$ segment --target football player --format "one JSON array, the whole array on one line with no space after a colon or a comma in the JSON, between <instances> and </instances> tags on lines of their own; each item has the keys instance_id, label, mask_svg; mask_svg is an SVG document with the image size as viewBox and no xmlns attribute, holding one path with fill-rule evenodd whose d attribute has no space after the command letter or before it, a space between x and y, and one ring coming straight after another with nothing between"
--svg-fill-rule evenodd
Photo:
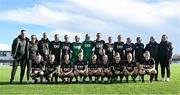
<instances>
[{"instance_id":1,"label":"football player","mask_svg":"<svg viewBox=\"0 0 180 95\"><path fill-rule=\"evenodd\" d=\"M114 43L114 50L116 54L118 52L120 54L121 60L124 60L125 59L124 54L124 41L123 43L121 35L118 35L118 41Z\"/></svg>"},{"instance_id":2,"label":"football player","mask_svg":"<svg viewBox=\"0 0 180 95\"><path fill-rule=\"evenodd\" d=\"M72 43L72 59L71 57L72 62L74 62L78 60L78 55L82 49L82 43L80 42L80 38L77 34L75 37L75 42Z\"/></svg>"},{"instance_id":3,"label":"football player","mask_svg":"<svg viewBox=\"0 0 180 95\"><path fill-rule=\"evenodd\" d=\"M72 51L70 50L72 50L71 47L71 43L69 41L69 36L67 35L65 35L64 38L65 41L61 43L62 54L61 58L62 56L62 60L61 61L63 62L65 57L64 57L67 53L70 57L71 59L71 55L70 55Z\"/></svg>"},{"instance_id":4,"label":"football player","mask_svg":"<svg viewBox=\"0 0 180 95\"><path fill-rule=\"evenodd\" d=\"M78 77L80 78L80 82L85 82L85 80L88 75L88 66L87 62L83 61L83 52L80 52L78 55L78 59L74 64L74 75L76 79L76 82L79 82Z\"/></svg>"},{"instance_id":5,"label":"football player","mask_svg":"<svg viewBox=\"0 0 180 95\"><path fill-rule=\"evenodd\" d=\"M108 60L111 64L114 60L114 53L115 53L113 49L114 48L114 44L112 42L112 37L108 37L108 43L107 43L104 45L105 53L108 57Z\"/></svg>"},{"instance_id":6,"label":"football player","mask_svg":"<svg viewBox=\"0 0 180 95\"><path fill-rule=\"evenodd\" d=\"M99 82L100 72L101 72L100 65L100 64L97 60L97 56L94 54L92 57L92 58L89 64L88 65L88 73L90 82L89 80L90 84L92 81L92 77L95 77L95 81L96 83Z\"/></svg>"},{"instance_id":7,"label":"football player","mask_svg":"<svg viewBox=\"0 0 180 95\"><path fill-rule=\"evenodd\" d=\"M121 57L119 53L117 52L115 55L115 60L113 64L113 74L118 80L118 76L120 76L120 81L121 83L124 75L124 71L125 69L124 68L124 64L122 60L121 61Z\"/></svg>"},{"instance_id":8,"label":"football player","mask_svg":"<svg viewBox=\"0 0 180 95\"><path fill-rule=\"evenodd\" d=\"M140 68L139 72L140 76L141 74L142 82L144 82L144 76L145 74L149 74L150 76L150 82L152 82L152 81L155 76L157 72L155 69L155 62L153 58L150 58L150 52L149 51L145 51L144 56L144 61L143 59L141 63L140 64L139 70Z\"/></svg>"},{"instance_id":9,"label":"football player","mask_svg":"<svg viewBox=\"0 0 180 95\"><path fill-rule=\"evenodd\" d=\"M127 55L127 61L125 61L124 65L125 63L125 70L124 74L126 79L126 82L128 82L128 76L131 76L133 80L133 82L136 82L136 80L135 80L137 76L138 72L138 68L136 62L133 61L132 54L129 52Z\"/></svg>"},{"instance_id":10,"label":"football player","mask_svg":"<svg viewBox=\"0 0 180 95\"><path fill-rule=\"evenodd\" d=\"M62 80L64 84L65 80L65 78L67 78L67 82L72 82L72 80L74 76L73 70L74 66L73 68L73 63L70 61L69 54L65 54L64 59L66 60L62 61L59 74L59 76Z\"/></svg>"},{"instance_id":11,"label":"football player","mask_svg":"<svg viewBox=\"0 0 180 95\"><path fill-rule=\"evenodd\" d=\"M133 43L132 42L131 38L129 37L128 36L126 44L124 46L125 54L125 58L127 61L127 54L130 53L132 54L133 61L135 58L135 53L134 55L135 52L134 51L135 47Z\"/></svg>"},{"instance_id":12,"label":"football player","mask_svg":"<svg viewBox=\"0 0 180 95\"><path fill-rule=\"evenodd\" d=\"M50 56L49 54L49 59L45 67L45 77L47 81L47 83L51 83L53 82L53 77L55 77L55 81L57 84L58 80L58 63L59 62L55 61L55 56L56 55L52 54ZM51 82L50 81L50 77L52 79Z\"/></svg>"},{"instance_id":13,"label":"football player","mask_svg":"<svg viewBox=\"0 0 180 95\"><path fill-rule=\"evenodd\" d=\"M61 42L59 40L59 34L55 34L54 41L51 42L51 50L52 52L50 53L55 55L55 61L58 62L59 66L60 65L61 53Z\"/></svg>"},{"instance_id":14,"label":"football player","mask_svg":"<svg viewBox=\"0 0 180 95\"><path fill-rule=\"evenodd\" d=\"M83 43L82 48L84 52L83 51L84 55L84 59L83 57L84 61L90 62L88 61L90 61L93 54L94 44L94 42L90 40L90 37L87 33L85 36L85 41Z\"/></svg>"},{"instance_id":15,"label":"football player","mask_svg":"<svg viewBox=\"0 0 180 95\"><path fill-rule=\"evenodd\" d=\"M105 53L104 47L105 43L105 41L103 40L101 40L101 33L97 33L96 37L97 37L94 43L95 45L95 49L94 54L98 55L97 56L97 60L100 62L102 62L102 58Z\"/></svg>"},{"instance_id":16,"label":"football player","mask_svg":"<svg viewBox=\"0 0 180 95\"><path fill-rule=\"evenodd\" d=\"M43 57L39 54L38 56L37 54L36 61L32 63L32 71L31 75L32 79L32 83L37 83L38 80L37 79L39 76L42 84L44 73L44 64Z\"/></svg>"},{"instance_id":17,"label":"football player","mask_svg":"<svg viewBox=\"0 0 180 95\"><path fill-rule=\"evenodd\" d=\"M103 62L101 64L101 82L104 83L104 77L107 77L108 79L108 83L112 82L111 81L110 79L112 76L111 66L112 67L111 65L113 64L108 61L108 57L109 56L105 55L103 57Z\"/></svg>"}]
</instances>

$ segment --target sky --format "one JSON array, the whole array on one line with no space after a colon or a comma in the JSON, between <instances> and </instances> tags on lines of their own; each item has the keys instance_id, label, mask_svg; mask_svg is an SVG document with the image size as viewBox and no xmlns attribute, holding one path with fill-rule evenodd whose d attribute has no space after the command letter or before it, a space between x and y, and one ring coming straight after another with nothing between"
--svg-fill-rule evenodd
<instances>
[{"instance_id":1,"label":"sky","mask_svg":"<svg viewBox=\"0 0 180 95\"><path fill-rule=\"evenodd\" d=\"M180 54L180 45L178 41L180 41L180 0L0 0L0 50L11 50L11 46L13 39L17 37L20 33L20 30L23 29L27 30L28 36L29 37L34 34L36 34L39 40L40 38L41 40L43 32L48 32L50 41L54 39L54 34L60 34L60 40L63 40L63 36L67 34L70 36L70 41L74 41L74 36L78 34L83 42L84 38L84 34L88 34L91 36L91 40L94 40L98 32L102 33L103 38L106 42L108 37L109 36L113 37L113 41L117 41L117 35L121 34L124 42L126 42L126 38L130 37L135 44L136 40L136 37L141 37L144 44L148 44L150 36L154 36L157 42L160 42L162 34L167 34L169 39L173 44L174 49L174 53Z\"/></svg>"}]
</instances>

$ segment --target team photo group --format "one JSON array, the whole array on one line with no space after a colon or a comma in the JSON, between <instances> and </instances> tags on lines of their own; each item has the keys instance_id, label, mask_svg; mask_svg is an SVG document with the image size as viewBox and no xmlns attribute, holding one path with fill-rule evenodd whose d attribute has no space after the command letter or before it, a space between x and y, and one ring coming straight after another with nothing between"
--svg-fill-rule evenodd
<instances>
[{"instance_id":1,"label":"team photo group","mask_svg":"<svg viewBox=\"0 0 180 95\"><path fill-rule=\"evenodd\" d=\"M170 65L172 61L172 57L173 51L172 43L168 40L168 36L163 34L160 42L156 42L155 38L153 36L149 37L149 43L142 43L141 37L137 37L135 44L130 37L126 38L126 42L122 40L123 35L117 35L117 37L113 37L109 36L106 43L105 40L107 39L102 39L102 33L96 33L96 39L91 39L89 34L86 34L83 42L80 42L80 36L75 35L74 42L69 42L69 36L64 34L64 40L60 42L60 35L55 33L54 38L51 42L48 38L48 33L46 32L42 34L42 39L38 40L36 35L31 35L31 38L27 38L27 30L21 30L20 35L13 40L12 49L12 56L14 60L12 66L11 76L9 84L12 84L17 70L18 66L20 66L20 83L23 83L23 78L26 72L27 79L27 83L42 83L46 84L55 83L122 83L135 82L139 81L144 82L148 78L144 78L145 74L149 76L148 81L152 82L161 80L162 81L170 82ZM118 38L114 43L112 38ZM158 79L158 76L161 76L161 79Z\"/></svg>"}]
</instances>

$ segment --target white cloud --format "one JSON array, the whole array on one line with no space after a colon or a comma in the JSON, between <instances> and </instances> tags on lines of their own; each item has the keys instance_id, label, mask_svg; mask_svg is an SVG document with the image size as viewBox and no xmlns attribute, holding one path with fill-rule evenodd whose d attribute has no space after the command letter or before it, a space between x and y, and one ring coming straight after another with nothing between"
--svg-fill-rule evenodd
<instances>
[{"instance_id":1,"label":"white cloud","mask_svg":"<svg viewBox=\"0 0 180 95\"><path fill-rule=\"evenodd\" d=\"M84 31L88 30L91 31L103 31L100 29L107 30L113 30L106 27L112 27L116 24L118 24L122 26L147 28L152 27L163 27L168 25L170 19L176 19L180 21L180 2L167 2L151 3L144 2L141 0L110 0L112 1L106 0L75 0L77 1L72 0L68 0L64 2L45 2L44 5L37 5L31 8L19 9L12 10L8 11L1 11L0 14L4 14L0 16L0 20L7 20L25 23L40 25L51 28L52 29L56 29L71 30L69 31L75 30L75 32L79 32L79 30ZM108 25L113 25L111 26Z\"/></svg>"},{"instance_id":2,"label":"white cloud","mask_svg":"<svg viewBox=\"0 0 180 95\"><path fill-rule=\"evenodd\" d=\"M180 13L180 2L162 2L154 4L144 2L136 0L110 0L112 1L106 0L78 0L80 1L69 0L72 2L83 8L87 9L93 14L94 14L100 18L104 18L108 19L112 21L117 21L120 23L125 23L142 26L158 26L166 24L168 19L166 18L171 18L173 17L180 18L180 15L177 13Z\"/></svg>"},{"instance_id":3,"label":"white cloud","mask_svg":"<svg viewBox=\"0 0 180 95\"><path fill-rule=\"evenodd\" d=\"M6 44L1 44L0 42L0 51L10 51L11 50L11 46L10 46Z\"/></svg>"},{"instance_id":4,"label":"white cloud","mask_svg":"<svg viewBox=\"0 0 180 95\"><path fill-rule=\"evenodd\" d=\"M40 25L48 27L50 27L54 25L54 23L59 22L63 22L67 20L67 16L62 12L58 12L54 11L55 12L50 11L49 9L44 6L38 5L34 6L36 7L23 9L18 9L14 10L1 12L1 14L5 14L3 15L1 15L0 18L2 20L6 20L15 21L23 23L27 23L32 24ZM47 25L48 24L50 25Z\"/></svg>"},{"instance_id":5,"label":"white cloud","mask_svg":"<svg viewBox=\"0 0 180 95\"><path fill-rule=\"evenodd\" d=\"M180 30L179 26L180 22L180 1L176 0L171 1L169 0L160 0L156 3L152 3L144 2L144 0L64 0L63 3L57 0L56 2L48 1L50 2L45 2L39 5L35 5L34 7L21 9L14 9L6 11L0 11L0 16L0 20L20 22L21 23L31 24L44 26L53 30L55 30L51 33L58 33L63 36L61 38L66 34L70 35L70 39L74 42L74 36L78 34L82 36L81 38L84 39L83 34L88 33L92 35L92 39L94 39L96 33L101 32L106 37L103 39L107 39L107 36L112 36L116 39L117 34L123 34L124 38L129 36L133 36L133 40L136 36L141 36L145 39L152 35L159 39L161 35L165 33L170 35L172 37L169 37L177 40L180 35L178 31ZM170 22L173 20L175 22ZM53 37L53 35L50 36Z\"/></svg>"},{"instance_id":6,"label":"white cloud","mask_svg":"<svg viewBox=\"0 0 180 95\"><path fill-rule=\"evenodd\" d=\"M81 33L69 31L63 30L57 30L50 32L54 34L52 35L59 34L60 36L60 40L63 41L64 41L64 35L68 35L69 36L69 40L70 42L74 42L75 41L75 37L76 35L80 36L80 40L83 41L84 39L84 37L85 33Z\"/></svg>"},{"instance_id":7,"label":"white cloud","mask_svg":"<svg viewBox=\"0 0 180 95\"><path fill-rule=\"evenodd\" d=\"M35 7L22 9L17 9L9 11L4 11L0 12L0 14L5 14L0 16L0 20L5 20L16 21L16 22L32 24L39 25L54 29L61 29L66 28L66 29L70 27L77 26L73 28L82 28L82 26L86 26L86 29L91 29L96 27L93 26L102 26L102 27L106 25L106 23L100 20L92 18L89 18L79 14L74 14L63 11L52 10L47 7L43 5L36 5Z\"/></svg>"}]
</instances>

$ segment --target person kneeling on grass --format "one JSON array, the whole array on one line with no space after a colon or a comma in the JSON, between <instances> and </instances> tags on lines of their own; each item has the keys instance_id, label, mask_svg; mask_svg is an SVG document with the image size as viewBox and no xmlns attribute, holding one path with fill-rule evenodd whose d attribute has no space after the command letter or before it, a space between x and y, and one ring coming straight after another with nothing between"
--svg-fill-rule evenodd
<instances>
[{"instance_id":1,"label":"person kneeling on grass","mask_svg":"<svg viewBox=\"0 0 180 95\"><path fill-rule=\"evenodd\" d=\"M69 55L67 54L64 55L64 60L61 64L59 76L62 80L64 84L65 80L65 78L67 78L67 82L72 82L72 80L74 76L73 69L73 65L71 61L69 59Z\"/></svg>"},{"instance_id":2,"label":"person kneeling on grass","mask_svg":"<svg viewBox=\"0 0 180 95\"><path fill-rule=\"evenodd\" d=\"M108 61L108 57L109 56L105 55L103 57L103 62L101 64L101 82L104 83L104 79L103 81L104 77L107 77L108 79L108 83L112 82L110 80L110 79L112 75L111 69L111 65Z\"/></svg>"},{"instance_id":3,"label":"person kneeling on grass","mask_svg":"<svg viewBox=\"0 0 180 95\"><path fill-rule=\"evenodd\" d=\"M78 55L78 59L74 64L74 75L76 79L76 82L79 82L78 77L79 75L80 79L80 82L85 82L85 80L88 75L88 67L87 62L83 61L83 52L80 52Z\"/></svg>"},{"instance_id":4,"label":"person kneeling on grass","mask_svg":"<svg viewBox=\"0 0 180 95\"><path fill-rule=\"evenodd\" d=\"M157 71L155 69L155 62L153 58L150 58L150 52L149 51L145 51L144 56L144 61L143 59L141 63L140 64L139 70L140 68L139 72L140 76L141 74L142 82L144 82L144 76L145 74L149 74L150 76L150 81L151 83L153 79L157 73Z\"/></svg>"},{"instance_id":5,"label":"person kneeling on grass","mask_svg":"<svg viewBox=\"0 0 180 95\"><path fill-rule=\"evenodd\" d=\"M39 76L42 84L42 82L44 74L44 64L43 59L41 55L37 55L35 62L32 63L32 71L31 76L33 80L32 79L32 83L37 83L38 80L37 79Z\"/></svg>"},{"instance_id":6,"label":"person kneeling on grass","mask_svg":"<svg viewBox=\"0 0 180 95\"><path fill-rule=\"evenodd\" d=\"M117 79L119 75L120 77L120 81L121 83L123 78L124 72L124 63L122 61L119 53L116 53L115 56L115 62L113 64L113 76L117 77Z\"/></svg>"},{"instance_id":7,"label":"person kneeling on grass","mask_svg":"<svg viewBox=\"0 0 180 95\"><path fill-rule=\"evenodd\" d=\"M128 82L128 77L130 74L132 78L134 83L135 82L137 81L135 80L137 76L138 71L136 63L132 60L132 55L133 54L129 53L127 55L127 61L125 63L125 70L124 74L126 78L126 82Z\"/></svg>"},{"instance_id":8,"label":"person kneeling on grass","mask_svg":"<svg viewBox=\"0 0 180 95\"><path fill-rule=\"evenodd\" d=\"M55 81L57 84L58 80L58 64L55 60L55 55L51 54L53 55L49 55L49 59L45 67L45 77L47 81L47 83L50 83L50 77L52 79L51 82L53 81L53 77L55 77Z\"/></svg>"},{"instance_id":9,"label":"person kneeling on grass","mask_svg":"<svg viewBox=\"0 0 180 95\"><path fill-rule=\"evenodd\" d=\"M94 54L92 57L92 58L89 64L88 65L88 73L90 82L89 80L90 84L92 82L92 78L94 75L96 84L99 80L100 72L101 72L100 65L97 60L97 56Z\"/></svg>"}]
</instances>

